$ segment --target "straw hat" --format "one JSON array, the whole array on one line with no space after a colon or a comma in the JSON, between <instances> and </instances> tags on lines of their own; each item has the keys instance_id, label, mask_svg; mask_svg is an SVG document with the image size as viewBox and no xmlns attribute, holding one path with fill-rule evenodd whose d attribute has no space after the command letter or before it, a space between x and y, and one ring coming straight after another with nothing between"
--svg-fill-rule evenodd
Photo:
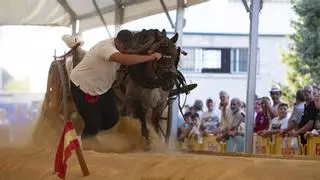
<instances>
[{"instance_id":1,"label":"straw hat","mask_svg":"<svg viewBox=\"0 0 320 180\"><path fill-rule=\"evenodd\" d=\"M74 47L78 42L82 43L80 45L80 48L84 43L81 38L82 37L77 36L73 36L69 35L65 34L67 35L63 35L62 38L62 39L69 48L70 48Z\"/></svg>"}]
</instances>

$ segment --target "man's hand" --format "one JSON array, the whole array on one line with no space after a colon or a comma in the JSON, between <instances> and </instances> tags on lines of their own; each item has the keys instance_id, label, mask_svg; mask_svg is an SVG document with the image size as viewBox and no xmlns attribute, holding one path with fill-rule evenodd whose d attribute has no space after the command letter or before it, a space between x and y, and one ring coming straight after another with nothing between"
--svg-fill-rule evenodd
<instances>
[{"instance_id":1,"label":"man's hand","mask_svg":"<svg viewBox=\"0 0 320 180\"><path fill-rule=\"evenodd\" d=\"M150 55L152 60L156 60L157 61L161 59L162 58L162 54L157 52L154 53Z\"/></svg>"},{"instance_id":2,"label":"man's hand","mask_svg":"<svg viewBox=\"0 0 320 180\"><path fill-rule=\"evenodd\" d=\"M289 133L291 136L296 137L300 134L296 131L293 132Z\"/></svg>"},{"instance_id":3,"label":"man's hand","mask_svg":"<svg viewBox=\"0 0 320 180\"><path fill-rule=\"evenodd\" d=\"M230 131L227 133L231 136L236 136L236 131Z\"/></svg>"}]
</instances>

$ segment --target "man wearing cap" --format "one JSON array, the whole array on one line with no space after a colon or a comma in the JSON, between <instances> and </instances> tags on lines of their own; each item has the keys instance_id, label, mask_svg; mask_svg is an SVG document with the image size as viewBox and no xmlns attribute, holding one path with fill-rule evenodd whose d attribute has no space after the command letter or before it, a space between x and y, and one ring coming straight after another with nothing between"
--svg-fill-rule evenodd
<instances>
[{"instance_id":1,"label":"man wearing cap","mask_svg":"<svg viewBox=\"0 0 320 180\"><path fill-rule=\"evenodd\" d=\"M111 87L115 80L117 71L121 64L126 65L131 65L161 59L161 53L154 53L150 55L133 55L125 54L130 46L131 48L131 42L134 34L127 30L121 30L116 37L104 40L99 42L90 49L85 55L80 63L71 71L70 78L72 96L79 112L84 121L85 125L82 136L82 139L92 136L94 137L99 131L109 129L116 125L119 119L116 101L116 97Z\"/></svg>"}]
</instances>

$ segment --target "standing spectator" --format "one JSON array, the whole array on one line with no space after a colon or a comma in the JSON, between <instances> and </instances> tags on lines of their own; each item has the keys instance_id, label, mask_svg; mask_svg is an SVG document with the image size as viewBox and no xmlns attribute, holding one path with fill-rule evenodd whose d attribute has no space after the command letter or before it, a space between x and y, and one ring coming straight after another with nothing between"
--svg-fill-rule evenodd
<instances>
[{"instance_id":1,"label":"standing spectator","mask_svg":"<svg viewBox=\"0 0 320 180\"><path fill-rule=\"evenodd\" d=\"M229 137L227 141L227 152L234 152L235 149L238 152L243 152L244 148L244 135L245 119L246 115L245 114L241 108L241 103L240 99L236 98L233 98L231 101L231 108L232 114L231 119L232 117L232 123L228 132L228 135Z\"/></svg>"},{"instance_id":2,"label":"standing spectator","mask_svg":"<svg viewBox=\"0 0 320 180\"><path fill-rule=\"evenodd\" d=\"M313 94L314 96L318 96L319 95L319 91L320 91L319 87L315 85L311 86L313 87Z\"/></svg>"},{"instance_id":3,"label":"standing spectator","mask_svg":"<svg viewBox=\"0 0 320 180\"><path fill-rule=\"evenodd\" d=\"M258 132L260 131L267 130L269 126L269 121L268 110L268 106L270 106L270 99L267 97L262 97L261 100L261 108L257 108L257 110L261 110L257 113L255 120L254 132Z\"/></svg>"},{"instance_id":4,"label":"standing spectator","mask_svg":"<svg viewBox=\"0 0 320 180\"><path fill-rule=\"evenodd\" d=\"M255 100L254 109L254 119L255 119L258 113L262 111L261 100L262 99L257 99Z\"/></svg>"},{"instance_id":5,"label":"standing spectator","mask_svg":"<svg viewBox=\"0 0 320 180\"><path fill-rule=\"evenodd\" d=\"M194 105L192 107L192 113L197 113L198 115L199 116L200 116L203 110L203 102L200 100L195 100Z\"/></svg>"},{"instance_id":6,"label":"standing spectator","mask_svg":"<svg viewBox=\"0 0 320 180\"><path fill-rule=\"evenodd\" d=\"M221 121L220 119L221 126L220 126L222 130L227 129L228 129L232 122L231 121L231 117L232 113L230 107L228 106L229 104L229 95L224 91L220 91L219 95L220 101L219 108L221 112Z\"/></svg>"},{"instance_id":7,"label":"standing spectator","mask_svg":"<svg viewBox=\"0 0 320 180\"><path fill-rule=\"evenodd\" d=\"M210 99L207 99L206 104L208 110L202 113L201 118L201 123L205 134L215 134L217 131L219 127L220 121L220 117L219 112L215 109L215 105L212 99L208 98Z\"/></svg>"},{"instance_id":8,"label":"standing spectator","mask_svg":"<svg viewBox=\"0 0 320 180\"><path fill-rule=\"evenodd\" d=\"M294 108L291 115L289 119L288 126L288 128L284 129L283 132L288 132L295 129L296 131L298 126L302 118L304 112L304 108L305 104L304 105L305 99L302 88L301 90L300 88L296 93L296 101L294 105Z\"/></svg>"},{"instance_id":9,"label":"standing spectator","mask_svg":"<svg viewBox=\"0 0 320 180\"><path fill-rule=\"evenodd\" d=\"M270 105L267 106L269 119L273 119L274 117L278 116L277 113L278 105L282 103L281 98L281 91L280 86L276 84L276 85L273 86L270 91L270 95L272 99L273 103L272 106Z\"/></svg>"},{"instance_id":10,"label":"standing spectator","mask_svg":"<svg viewBox=\"0 0 320 180\"><path fill-rule=\"evenodd\" d=\"M308 131L312 130L315 121L318 115L319 111L316 107L314 100L313 91L313 87L310 85L309 85L304 88L304 92L305 102L304 113L300 122L298 125L298 130L292 133L294 134L291 135L296 136L300 135L301 139L301 142L304 146L307 142L308 141L304 138L304 134Z\"/></svg>"}]
</instances>

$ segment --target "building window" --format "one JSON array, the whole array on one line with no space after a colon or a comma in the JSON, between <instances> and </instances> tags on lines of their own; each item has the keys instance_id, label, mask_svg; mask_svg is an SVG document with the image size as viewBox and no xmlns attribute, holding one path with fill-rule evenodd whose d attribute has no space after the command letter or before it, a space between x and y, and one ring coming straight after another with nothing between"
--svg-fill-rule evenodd
<instances>
[{"instance_id":1,"label":"building window","mask_svg":"<svg viewBox=\"0 0 320 180\"><path fill-rule=\"evenodd\" d=\"M247 73L248 69L249 55L249 48L184 48L184 50L188 52L188 56L181 56L179 65L179 69L183 72L216 73L226 73L239 74L243 74ZM259 72L259 48L258 50L257 74Z\"/></svg>"},{"instance_id":2,"label":"building window","mask_svg":"<svg viewBox=\"0 0 320 180\"><path fill-rule=\"evenodd\" d=\"M231 49L231 67L232 73L245 73L247 72L248 60L248 48L238 48L234 49Z\"/></svg>"},{"instance_id":3,"label":"building window","mask_svg":"<svg viewBox=\"0 0 320 180\"><path fill-rule=\"evenodd\" d=\"M202 59L203 63L203 68L214 69L221 69L221 50L213 49L203 49L203 55Z\"/></svg>"}]
</instances>

